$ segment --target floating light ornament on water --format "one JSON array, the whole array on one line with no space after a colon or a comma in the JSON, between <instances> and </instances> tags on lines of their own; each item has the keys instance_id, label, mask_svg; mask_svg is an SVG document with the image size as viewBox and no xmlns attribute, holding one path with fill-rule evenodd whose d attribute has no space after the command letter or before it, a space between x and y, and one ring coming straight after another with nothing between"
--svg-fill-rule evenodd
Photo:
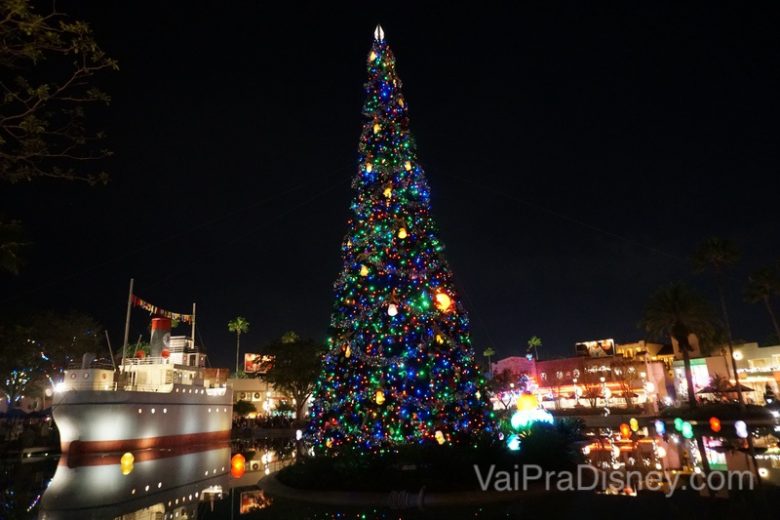
<instances>
[{"instance_id":1,"label":"floating light ornament on water","mask_svg":"<svg viewBox=\"0 0 780 520\"><path fill-rule=\"evenodd\" d=\"M132 453L128 452L125 452L120 459L120 469L122 474L126 475L130 474L133 470L134 466L134 457Z\"/></svg>"},{"instance_id":2,"label":"floating light ornament on water","mask_svg":"<svg viewBox=\"0 0 780 520\"><path fill-rule=\"evenodd\" d=\"M508 448L512 451L516 451L520 450L520 440L519 436L515 434L512 434L506 438L506 443Z\"/></svg>"},{"instance_id":3,"label":"floating light ornament on water","mask_svg":"<svg viewBox=\"0 0 780 520\"><path fill-rule=\"evenodd\" d=\"M721 431L722 427L721 422L717 417L711 417L709 420L709 424L712 431L716 433Z\"/></svg>"}]
</instances>

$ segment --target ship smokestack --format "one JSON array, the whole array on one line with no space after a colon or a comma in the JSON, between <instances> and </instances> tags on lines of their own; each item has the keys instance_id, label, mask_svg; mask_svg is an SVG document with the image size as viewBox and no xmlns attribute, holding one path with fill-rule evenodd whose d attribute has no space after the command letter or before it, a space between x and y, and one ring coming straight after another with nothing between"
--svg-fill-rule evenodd
<instances>
[{"instance_id":1,"label":"ship smokestack","mask_svg":"<svg viewBox=\"0 0 780 520\"><path fill-rule=\"evenodd\" d=\"M153 318L151 326L150 351L150 356L155 357L161 357L163 349L169 349L171 328L171 319L167 318Z\"/></svg>"}]
</instances>

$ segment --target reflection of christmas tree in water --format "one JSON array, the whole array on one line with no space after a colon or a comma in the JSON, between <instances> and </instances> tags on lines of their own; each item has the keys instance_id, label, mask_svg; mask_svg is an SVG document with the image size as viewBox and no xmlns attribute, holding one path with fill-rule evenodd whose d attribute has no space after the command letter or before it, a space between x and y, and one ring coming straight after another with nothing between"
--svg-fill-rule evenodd
<instances>
[{"instance_id":1,"label":"reflection of christmas tree in water","mask_svg":"<svg viewBox=\"0 0 780 520\"><path fill-rule=\"evenodd\" d=\"M367 98L362 112L367 118L360 138L358 173L353 182L354 194L348 232L341 249L345 266L335 285L336 294L328 350L314 395L309 433L316 447L326 451L342 448L369 450L410 443L459 443L473 440L480 432L492 430L492 413L486 403L486 392L470 342L468 320L455 286L430 211L429 188L416 155L414 142L409 130L408 109L395 68L395 59L378 26L368 61Z\"/></svg>"}]
</instances>

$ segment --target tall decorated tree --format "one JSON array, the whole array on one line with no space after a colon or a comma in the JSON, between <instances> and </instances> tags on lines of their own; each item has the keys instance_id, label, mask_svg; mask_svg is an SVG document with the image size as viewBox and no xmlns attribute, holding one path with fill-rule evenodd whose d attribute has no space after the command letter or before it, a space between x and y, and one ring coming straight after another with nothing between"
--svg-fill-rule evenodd
<instances>
[{"instance_id":1,"label":"tall decorated tree","mask_svg":"<svg viewBox=\"0 0 780 520\"><path fill-rule=\"evenodd\" d=\"M308 436L320 453L345 451L376 452L407 444L463 444L493 429L493 416L486 402L486 390L470 340L468 318L448 267L430 210L430 191L416 153L414 140L409 129L408 107L395 66L395 58L378 26L367 64L366 101L363 110L365 119L359 145L358 171L353 182L354 195L347 234L342 245L343 269L335 284L335 299L327 350L315 389Z\"/></svg>"}]
</instances>

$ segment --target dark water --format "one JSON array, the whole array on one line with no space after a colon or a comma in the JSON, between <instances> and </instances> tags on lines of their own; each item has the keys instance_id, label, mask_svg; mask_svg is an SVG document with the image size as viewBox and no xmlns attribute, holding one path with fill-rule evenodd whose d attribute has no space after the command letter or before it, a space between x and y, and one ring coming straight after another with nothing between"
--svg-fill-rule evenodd
<instances>
[{"instance_id":1,"label":"dark water","mask_svg":"<svg viewBox=\"0 0 780 520\"><path fill-rule=\"evenodd\" d=\"M111 519L118 518L138 520L219 519L406 519L441 518L588 518L593 517L648 518L718 518L728 516L742 519L767 517L757 512L754 497L748 496L738 500L703 500L698 495L681 493L669 500L658 494L635 497L607 496L590 493L549 493L513 502L485 507L466 507L400 511L386 508L333 507L307 504L273 496L263 491L261 481L264 476L294 461L294 443L285 439L275 440L247 441L221 446L183 447L179 450L135 453L133 464L121 463L119 453L81 460L77 467L50 457L37 461L31 458L22 464L19 459L7 460L0 465L0 519L32 518L49 519ZM246 457L244 472L231 471L231 457L240 452Z\"/></svg>"}]
</instances>

